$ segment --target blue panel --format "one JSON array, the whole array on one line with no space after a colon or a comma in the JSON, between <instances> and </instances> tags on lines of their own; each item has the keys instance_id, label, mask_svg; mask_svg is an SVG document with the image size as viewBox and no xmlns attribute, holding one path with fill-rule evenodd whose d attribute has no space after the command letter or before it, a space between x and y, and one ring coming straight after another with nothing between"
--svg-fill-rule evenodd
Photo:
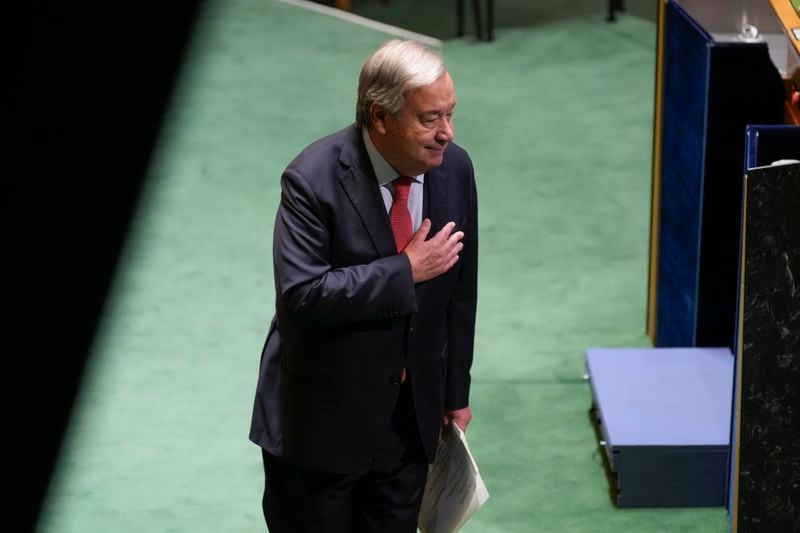
<instances>
[{"instance_id":1,"label":"blue panel","mask_svg":"<svg viewBox=\"0 0 800 533\"><path fill-rule=\"evenodd\" d=\"M747 127L746 136L746 150L745 169L769 165L774 161L782 159L800 159L800 126L751 125Z\"/></svg>"},{"instance_id":2,"label":"blue panel","mask_svg":"<svg viewBox=\"0 0 800 533\"><path fill-rule=\"evenodd\" d=\"M708 79L708 45L710 38L675 2L669 2L666 9L665 36L662 172L659 269L656 346L693 346L695 342L695 323L697 308L697 279L699 264L702 183Z\"/></svg>"},{"instance_id":3,"label":"blue panel","mask_svg":"<svg viewBox=\"0 0 800 533\"><path fill-rule=\"evenodd\" d=\"M587 349L587 362L594 394L604 418L609 443L613 446L727 446L729 441L731 414L731 397L733 382L733 358L728 348L673 348L635 349Z\"/></svg>"},{"instance_id":4,"label":"blue panel","mask_svg":"<svg viewBox=\"0 0 800 533\"><path fill-rule=\"evenodd\" d=\"M667 2L665 19L662 144L659 237L660 242L658 272L655 345L661 347L700 346L733 346L735 328L739 233L741 223L742 166L745 150L744 134L747 124L778 124L783 118L784 87L779 74L772 63L766 43L716 42L676 2Z\"/></svg>"}]
</instances>

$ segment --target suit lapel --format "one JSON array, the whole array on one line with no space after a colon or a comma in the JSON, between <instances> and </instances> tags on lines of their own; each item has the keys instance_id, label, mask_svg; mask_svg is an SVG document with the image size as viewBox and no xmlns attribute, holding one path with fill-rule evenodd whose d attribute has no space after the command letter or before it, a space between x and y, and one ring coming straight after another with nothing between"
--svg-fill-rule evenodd
<instances>
[{"instance_id":1,"label":"suit lapel","mask_svg":"<svg viewBox=\"0 0 800 533\"><path fill-rule=\"evenodd\" d=\"M448 215L446 201L446 182L444 174L437 168L430 171L425 174L424 203L425 207L423 217L431 218L431 229L429 233L429 238L433 237L449 220L447 218ZM437 287L436 278L432 280L415 284L415 291L418 302L423 302L428 294Z\"/></svg>"},{"instance_id":2,"label":"suit lapel","mask_svg":"<svg viewBox=\"0 0 800 533\"><path fill-rule=\"evenodd\" d=\"M339 179L347 195L361 219L378 255L383 257L396 254L396 247L388 215L386 211L376 178L361 138L361 132L353 126L349 142L343 146L340 160L346 169Z\"/></svg>"},{"instance_id":3,"label":"suit lapel","mask_svg":"<svg viewBox=\"0 0 800 533\"><path fill-rule=\"evenodd\" d=\"M446 192L446 180L439 167L426 172L425 180L428 210L427 216L431 219L432 225L429 236L433 236L437 232L448 222L447 217Z\"/></svg>"},{"instance_id":4,"label":"suit lapel","mask_svg":"<svg viewBox=\"0 0 800 533\"><path fill-rule=\"evenodd\" d=\"M379 256L389 256L397 253L391 226L373 169L362 140L360 131L352 125L348 132L348 140L343 144L340 161L346 169L339 179L347 195L362 221ZM431 219L432 224L429 239L448 222L446 180L440 166L427 172L425 176L425 189L427 209L427 217Z\"/></svg>"}]
</instances>

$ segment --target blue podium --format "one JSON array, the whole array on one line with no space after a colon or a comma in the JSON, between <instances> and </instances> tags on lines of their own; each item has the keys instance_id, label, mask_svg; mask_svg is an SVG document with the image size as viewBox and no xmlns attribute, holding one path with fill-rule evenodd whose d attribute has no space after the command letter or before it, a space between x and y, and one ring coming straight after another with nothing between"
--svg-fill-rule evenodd
<instances>
[{"instance_id":1,"label":"blue podium","mask_svg":"<svg viewBox=\"0 0 800 533\"><path fill-rule=\"evenodd\" d=\"M669 0L661 3L658 94L657 101L661 106L655 124L651 244L651 258L648 330L656 347L711 346L733 346L735 332L738 279L745 127L750 124L779 124L783 122L785 90L781 76L769 53L773 34L786 48L786 38L773 14L761 12L771 9L768 2L759 3L755 13L748 14L766 37L750 42L740 39L741 21L748 19L728 2L717 0Z\"/></svg>"},{"instance_id":2,"label":"blue podium","mask_svg":"<svg viewBox=\"0 0 800 533\"><path fill-rule=\"evenodd\" d=\"M589 349L585 355L593 398L592 415L602 438L601 445L607 455L617 506L624 507L724 506L726 501L733 378L733 357L729 348L673 348L629 349Z\"/></svg>"}]
</instances>

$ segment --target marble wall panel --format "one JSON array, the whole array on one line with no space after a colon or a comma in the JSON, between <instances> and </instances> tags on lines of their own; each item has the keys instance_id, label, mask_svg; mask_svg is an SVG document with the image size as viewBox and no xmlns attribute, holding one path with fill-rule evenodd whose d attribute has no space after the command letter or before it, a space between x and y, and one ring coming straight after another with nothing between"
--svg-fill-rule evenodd
<instances>
[{"instance_id":1,"label":"marble wall panel","mask_svg":"<svg viewBox=\"0 0 800 533\"><path fill-rule=\"evenodd\" d=\"M733 529L738 533L794 532L800 529L800 164L755 169L749 171L746 179L743 283L741 294L742 317L737 380L737 403L739 407L734 482Z\"/></svg>"}]
</instances>

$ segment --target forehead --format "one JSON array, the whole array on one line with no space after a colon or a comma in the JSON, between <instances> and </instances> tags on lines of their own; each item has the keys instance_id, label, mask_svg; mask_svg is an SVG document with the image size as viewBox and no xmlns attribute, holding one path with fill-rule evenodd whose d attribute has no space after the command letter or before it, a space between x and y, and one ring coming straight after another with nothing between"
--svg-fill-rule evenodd
<instances>
[{"instance_id":1,"label":"forehead","mask_svg":"<svg viewBox=\"0 0 800 533\"><path fill-rule=\"evenodd\" d=\"M423 112L429 110L447 110L455 105L456 99L454 85L449 73L445 72L439 79L429 86L411 90L406 97L407 109L414 112Z\"/></svg>"}]
</instances>

